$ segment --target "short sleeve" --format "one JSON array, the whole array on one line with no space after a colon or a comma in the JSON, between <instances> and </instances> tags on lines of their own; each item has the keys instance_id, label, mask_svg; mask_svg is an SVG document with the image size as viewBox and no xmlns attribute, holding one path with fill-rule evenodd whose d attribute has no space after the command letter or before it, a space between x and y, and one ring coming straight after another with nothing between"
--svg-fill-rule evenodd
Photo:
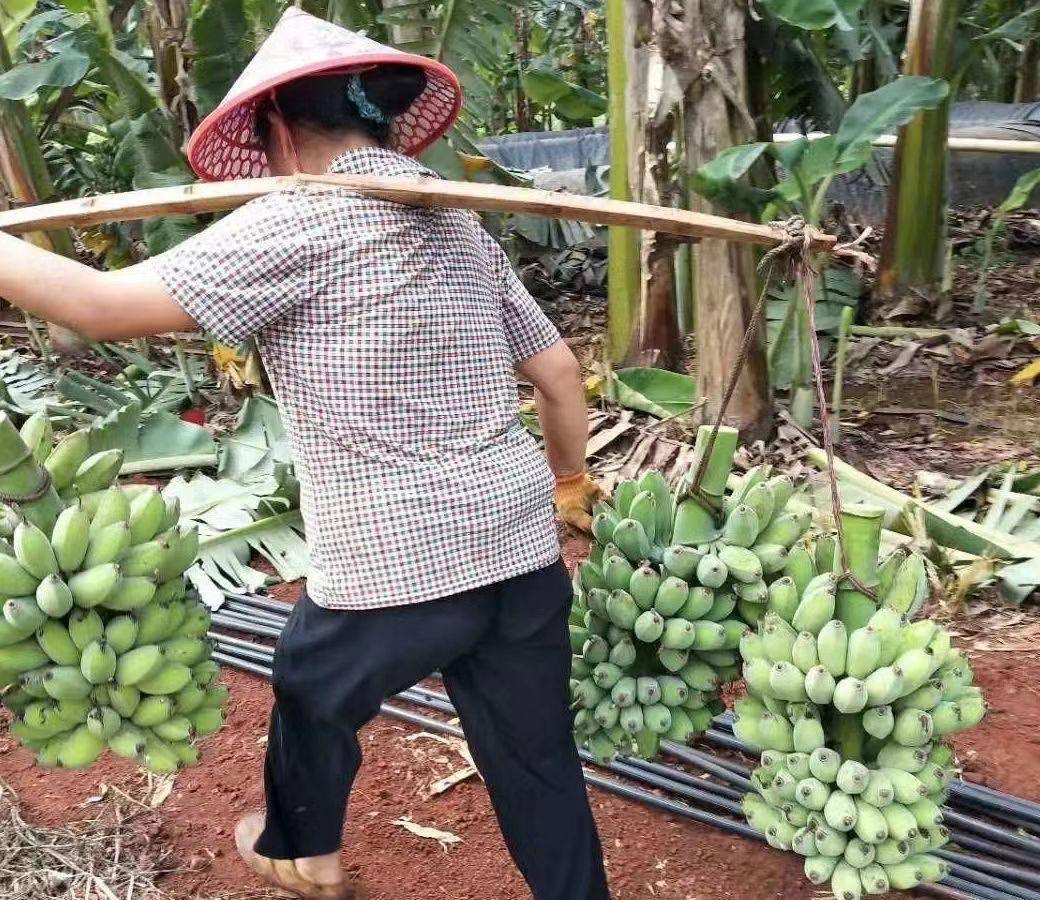
<instances>
[{"instance_id":1,"label":"short sleeve","mask_svg":"<svg viewBox=\"0 0 1040 900\"><path fill-rule=\"evenodd\" d=\"M207 229L149 261L169 294L204 330L230 346L238 344L279 319L314 292L308 282L312 242L300 199L284 191L259 198L231 213Z\"/></svg>"},{"instance_id":2,"label":"short sleeve","mask_svg":"<svg viewBox=\"0 0 1040 900\"><path fill-rule=\"evenodd\" d=\"M524 286L515 272L506 254L490 235L485 235L494 270L500 284L504 328L514 362L519 363L547 349L560 340L560 334L541 309L534 298Z\"/></svg>"}]
</instances>

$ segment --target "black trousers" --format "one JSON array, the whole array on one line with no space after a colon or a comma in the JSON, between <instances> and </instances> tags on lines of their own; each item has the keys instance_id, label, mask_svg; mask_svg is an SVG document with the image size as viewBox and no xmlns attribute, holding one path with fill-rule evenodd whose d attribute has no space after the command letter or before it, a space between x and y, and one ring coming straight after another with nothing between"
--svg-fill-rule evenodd
<instances>
[{"instance_id":1,"label":"black trousers","mask_svg":"<svg viewBox=\"0 0 1040 900\"><path fill-rule=\"evenodd\" d=\"M471 753L486 783L507 847L537 900L600 900L608 897L602 854L571 730L569 703L570 650L567 623L572 588L561 561L545 569L436 601L369 611L325 610L302 596L279 639L274 666L275 707L272 715L266 761L266 827L255 849L268 858L287 859L327 854L340 848L349 792L363 758L356 731L376 715L383 700L439 670L465 730Z\"/></svg>"}]
</instances>

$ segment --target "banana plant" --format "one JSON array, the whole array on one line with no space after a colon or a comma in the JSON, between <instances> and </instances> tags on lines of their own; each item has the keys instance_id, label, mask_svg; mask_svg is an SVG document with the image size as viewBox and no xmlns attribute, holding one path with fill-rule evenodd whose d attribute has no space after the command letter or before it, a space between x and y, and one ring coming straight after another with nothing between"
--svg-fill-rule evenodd
<instances>
[{"instance_id":1,"label":"banana plant","mask_svg":"<svg viewBox=\"0 0 1040 900\"><path fill-rule=\"evenodd\" d=\"M804 137L788 142L761 142L729 148L694 174L694 188L705 197L732 210L752 214L763 220L799 214L811 228L820 226L829 190L835 177L862 169L872 159L872 140L909 121L920 110L936 108L949 93L946 82L921 76L907 76L859 97L847 111L835 133L814 141ZM775 340L770 349L770 368L774 375L782 369L790 372L793 413L801 424L810 425L813 408L810 384L808 319L801 303L788 303L779 335L797 334L797 341ZM774 161L781 173L775 186L764 190L749 183L746 177L754 164L764 158ZM794 363L787 357L793 345L797 357Z\"/></svg>"}]
</instances>

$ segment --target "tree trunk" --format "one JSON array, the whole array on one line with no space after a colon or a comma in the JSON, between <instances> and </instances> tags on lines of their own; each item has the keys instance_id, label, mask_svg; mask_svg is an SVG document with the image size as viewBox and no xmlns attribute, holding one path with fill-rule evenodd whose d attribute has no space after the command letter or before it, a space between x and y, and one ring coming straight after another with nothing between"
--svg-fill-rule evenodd
<instances>
[{"instance_id":1,"label":"tree trunk","mask_svg":"<svg viewBox=\"0 0 1040 900\"><path fill-rule=\"evenodd\" d=\"M190 21L190 0L156 0L147 6L145 15L149 41L155 58L160 97L170 122L171 138L175 146L184 153L188 139L200 121L198 111L190 96L190 79L187 62L192 53L188 43L188 32Z\"/></svg>"},{"instance_id":2,"label":"tree trunk","mask_svg":"<svg viewBox=\"0 0 1040 900\"><path fill-rule=\"evenodd\" d=\"M25 104L17 101L0 100L0 179L9 202L18 205L32 205L52 199L55 193L54 185L46 165L41 148ZM26 239L43 248L74 259L77 255L74 241L70 230L61 229L48 232L38 232L27 235ZM72 356L84 353L88 345L76 332L48 322L52 350L60 356ZM0 71L6 72L12 65L5 41L0 40Z\"/></svg>"},{"instance_id":3,"label":"tree trunk","mask_svg":"<svg viewBox=\"0 0 1040 900\"><path fill-rule=\"evenodd\" d=\"M691 173L730 147L754 141L756 128L748 109L748 70L745 49L746 5L732 0L685 0L682 18L666 17L661 25L668 36L667 56L674 70L686 73L683 122L687 173ZM706 421L715 421L758 296L755 252L750 246L710 239L693 246L692 263L698 394L707 401L702 413ZM725 418L725 423L739 429L744 442L766 437L773 427L764 334L765 324L762 320L743 364ZM718 214L733 215L716 207L691 190L691 210Z\"/></svg>"},{"instance_id":4,"label":"tree trunk","mask_svg":"<svg viewBox=\"0 0 1040 900\"><path fill-rule=\"evenodd\" d=\"M895 150L892 181L889 189L886 222L878 281L878 297L885 298L911 287L936 300L942 289L945 260L949 101L948 97L939 108L922 112L900 129ZM952 67L953 46L958 12L958 0L913 0L908 28L904 74L949 78Z\"/></svg>"},{"instance_id":5,"label":"tree trunk","mask_svg":"<svg viewBox=\"0 0 1040 900\"><path fill-rule=\"evenodd\" d=\"M617 0L622 10L609 9L608 30L611 58L611 195L617 198L668 206L671 182L667 149L676 129L667 98L666 71L652 29L653 5L645 0ZM620 249L620 260L612 258L609 271L610 309L610 344L612 361L632 365L676 368L681 360L681 342L675 306L674 242L660 240L656 233L613 229L609 249L612 256ZM624 79L614 76L623 63ZM620 294L613 278L620 278ZM623 54L623 59L615 59L613 54Z\"/></svg>"},{"instance_id":6,"label":"tree trunk","mask_svg":"<svg viewBox=\"0 0 1040 900\"><path fill-rule=\"evenodd\" d=\"M1014 102L1027 103L1040 100L1040 39L1034 38L1025 44L1021 54L1015 86Z\"/></svg>"}]
</instances>

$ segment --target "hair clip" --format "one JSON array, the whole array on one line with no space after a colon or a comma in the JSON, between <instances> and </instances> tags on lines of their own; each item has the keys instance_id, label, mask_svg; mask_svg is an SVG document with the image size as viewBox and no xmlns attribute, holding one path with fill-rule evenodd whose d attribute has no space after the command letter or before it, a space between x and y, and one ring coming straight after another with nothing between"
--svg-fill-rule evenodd
<instances>
[{"instance_id":1,"label":"hair clip","mask_svg":"<svg viewBox=\"0 0 1040 900\"><path fill-rule=\"evenodd\" d=\"M358 74L351 74L347 80L347 97L356 107L360 116L376 124L385 125L390 121L390 116L382 109L370 100L365 92L364 87Z\"/></svg>"}]
</instances>

